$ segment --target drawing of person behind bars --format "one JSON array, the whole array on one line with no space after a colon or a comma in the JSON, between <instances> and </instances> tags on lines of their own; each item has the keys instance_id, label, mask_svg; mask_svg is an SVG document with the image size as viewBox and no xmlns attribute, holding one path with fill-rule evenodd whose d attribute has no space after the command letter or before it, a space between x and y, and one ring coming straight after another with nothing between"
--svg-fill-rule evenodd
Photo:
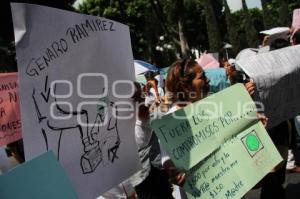
<instances>
[{"instance_id":1,"label":"drawing of person behind bars","mask_svg":"<svg viewBox=\"0 0 300 199\"><path fill-rule=\"evenodd\" d=\"M67 110L63 105L64 103L60 102L56 97L57 86L55 83L53 88L54 96L49 95L50 89L48 86L48 76L46 76L45 83L44 92L38 92L34 87L32 94L32 99L34 103L36 113L41 130L45 143L46 150L53 150L57 155L58 161L60 157L60 150L61 142L64 132L65 131L71 129L78 130L83 146L83 155L81 156L80 165L83 173L85 174L94 172L101 162L106 166L109 162L113 163L116 158L118 158L117 153L120 144L120 140L117 125L117 120L112 114L112 111L115 111L114 116L118 115L114 102L110 102L106 100L107 106L98 107L98 111L93 126L89 131L89 125L83 125L78 123L77 116L81 117L81 121L86 124L89 124L89 113L85 109L74 111ZM60 117L68 116L68 118L63 120L53 119L51 114L49 112L49 106L56 117ZM104 133L100 134L100 129Z\"/></svg>"},{"instance_id":2,"label":"drawing of person behind bars","mask_svg":"<svg viewBox=\"0 0 300 199\"><path fill-rule=\"evenodd\" d=\"M92 137L92 139L99 143L100 148L102 152L102 157L103 165L108 165L106 164L112 163L118 158L117 153L120 143L120 138L118 130L117 119L118 114L117 107L114 102L111 101L106 97L101 99L100 98L101 104L97 106L97 113L94 125L91 130L90 134Z\"/></svg>"}]
</instances>

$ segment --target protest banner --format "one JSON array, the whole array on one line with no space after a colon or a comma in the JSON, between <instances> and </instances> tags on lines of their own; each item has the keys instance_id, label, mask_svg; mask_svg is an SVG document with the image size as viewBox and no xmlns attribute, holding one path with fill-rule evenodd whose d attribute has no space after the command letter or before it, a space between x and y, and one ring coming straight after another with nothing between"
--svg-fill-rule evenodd
<instances>
[{"instance_id":1,"label":"protest banner","mask_svg":"<svg viewBox=\"0 0 300 199\"><path fill-rule=\"evenodd\" d=\"M252 188L268 173L279 163L283 160L271 140L262 124L259 121L249 128L239 134L233 139L228 141L204 160L193 168L187 172L187 180L184 187L189 198L221 199L239 199L244 195Z\"/></svg>"},{"instance_id":2,"label":"protest banner","mask_svg":"<svg viewBox=\"0 0 300 199\"><path fill-rule=\"evenodd\" d=\"M226 72L224 68L210 68L212 69L207 69L205 70L205 74L209 80L209 84L210 88L209 92L212 93L216 93L230 86L231 84L229 79L227 76Z\"/></svg>"},{"instance_id":3,"label":"protest banner","mask_svg":"<svg viewBox=\"0 0 300 199\"><path fill-rule=\"evenodd\" d=\"M269 119L268 124L268 128L275 126L281 122L300 114L300 106L299 102L300 96L300 80L299 76L300 72L300 59L299 55L300 51L300 46L298 45L260 54L248 58L246 57L237 61L237 64L254 80L258 93L255 100L261 102L263 106L260 107Z\"/></svg>"},{"instance_id":4,"label":"protest banner","mask_svg":"<svg viewBox=\"0 0 300 199\"><path fill-rule=\"evenodd\" d=\"M238 84L236 85L205 98L173 113L163 116L161 120L154 120L151 124L160 141L168 152L171 158L178 167L187 170L196 165L198 162L206 157L214 151L226 140L245 129L253 121L257 120L255 105L248 93L239 91L244 89L242 84ZM240 96L233 100L233 96Z\"/></svg>"},{"instance_id":5,"label":"protest banner","mask_svg":"<svg viewBox=\"0 0 300 199\"><path fill-rule=\"evenodd\" d=\"M21 130L22 132L21 123L19 95L19 90L17 73L1 73L0 76L0 146L2 146L18 140L22 137Z\"/></svg>"},{"instance_id":6,"label":"protest banner","mask_svg":"<svg viewBox=\"0 0 300 199\"><path fill-rule=\"evenodd\" d=\"M282 159L261 123L257 120L255 105L251 98L242 84L237 84L197 102L187 106L152 122L151 124L164 147L177 167L187 170L187 179L184 187L189 198L221 199L228 198L236 199L240 198L248 191L279 163ZM232 96L240 96L233 100Z\"/></svg>"},{"instance_id":7,"label":"protest banner","mask_svg":"<svg viewBox=\"0 0 300 199\"><path fill-rule=\"evenodd\" d=\"M19 75L20 81L21 110L25 155L27 160L31 159L48 150L53 150L75 187L80 198L88 199L95 198L132 175L140 168L140 163L134 136L134 116L130 110L130 98L133 94L134 67L128 26L119 23L108 19L75 13L42 6L18 3L12 3L12 10Z\"/></svg>"},{"instance_id":8,"label":"protest banner","mask_svg":"<svg viewBox=\"0 0 300 199\"><path fill-rule=\"evenodd\" d=\"M255 56L257 54L258 50L259 49L253 48L247 48L242 50L241 50L237 55L235 59L236 61L245 57Z\"/></svg>"},{"instance_id":9,"label":"protest banner","mask_svg":"<svg viewBox=\"0 0 300 199\"><path fill-rule=\"evenodd\" d=\"M290 35L290 28L288 27L274 27L276 28L272 28L268 30L260 31L261 34L265 34L265 35L269 36L269 37L265 44L268 45L269 45L274 41L277 39L283 39L288 40L288 39Z\"/></svg>"},{"instance_id":10,"label":"protest banner","mask_svg":"<svg viewBox=\"0 0 300 199\"><path fill-rule=\"evenodd\" d=\"M44 199L65 198L72 199L77 199L78 197L70 181L67 177L63 169L56 159L52 152L47 152L27 162L20 165L8 172L0 175L0 199L18 199L22 198L39 199L43 198Z\"/></svg>"}]
</instances>

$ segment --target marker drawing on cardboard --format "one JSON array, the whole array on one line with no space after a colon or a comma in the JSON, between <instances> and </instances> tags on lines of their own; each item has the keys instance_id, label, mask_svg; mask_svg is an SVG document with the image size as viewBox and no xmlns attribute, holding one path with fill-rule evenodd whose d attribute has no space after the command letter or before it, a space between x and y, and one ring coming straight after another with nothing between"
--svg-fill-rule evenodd
<instances>
[{"instance_id":1,"label":"marker drawing on cardboard","mask_svg":"<svg viewBox=\"0 0 300 199\"><path fill-rule=\"evenodd\" d=\"M80 198L95 198L126 179L136 172L140 166L134 135L134 117L129 117L132 113L127 109L131 102L129 94L133 91L131 85L134 80L134 73L133 60L128 26L119 23L108 19L75 13L42 6L18 3L13 3L12 7L13 19L15 29L16 47L20 85L20 92L25 154L27 161L49 150L53 151L77 190Z\"/></svg>"}]
</instances>

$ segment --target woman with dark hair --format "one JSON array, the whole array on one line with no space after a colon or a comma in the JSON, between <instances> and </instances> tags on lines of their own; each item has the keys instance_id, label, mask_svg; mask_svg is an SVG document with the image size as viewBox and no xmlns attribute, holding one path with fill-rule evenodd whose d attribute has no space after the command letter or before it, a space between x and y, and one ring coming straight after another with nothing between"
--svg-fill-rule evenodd
<instances>
[{"instance_id":1,"label":"woman with dark hair","mask_svg":"<svg viewBox=\"0 0 300 199\"><path fill-rule=\"evenodd\" d=\"M209 89L209 81L205 74L205 73L201 66L195 61L191 59L182 59L184 60L179 60L172 64L167 76L166 81L166 89L169 95L169 99L173 104L168 113L173 112L189 104L202 99L208 95ZM185 182L186 177L184 172L176 168L169 156L161 145L161 153L162 165L169 175L171 182L176 185L183 186ZM179 189L176 194L180 194L181 198L187 198L183 190Z\"/></svg>"},{"instance_id":2,"label":"woman with dark hair","mask_svg":"<svg viewBox=\"0 0 300 199\"><path fill-rule=\"evenodd\" d=\"M169 69L168 74L166 80L166 91L168 92L169 98L172 102L172 106L168 113L174 112L175 111L186 106L187 105L202 99L209 95L209 79L206 77L205 72L199 64L195 61L191 59L182 59L184 60L179 60L172 64L171 68ZM180 186L184 185L186 179L185 172L182 171L175 166L167 153L161 145L162 164L165 169L168 173L172 183ZM253 86L245 86L250 95L254 93ZM267 120L264 116L259 115L259 117L265 125ZM186 197L182 190L180 190L181 197L185 198Z\"/></svg>"},{"instance_id":3,"label":"woman with dark hair","mask_svg":"<svg viewBox=\"0 0 300 199\"><path fill-rule=\"evenodd\" d=\"M179 106L194 102L203 98L207 96L209 91L209 80L206 78L205 73L201 66L195 61L191 59L186 59L182 60L177 60L171 67L168 73L166 80L166 89L171 95L171 99L173 102L177 102Z\"/></svg>"}]
</instances>

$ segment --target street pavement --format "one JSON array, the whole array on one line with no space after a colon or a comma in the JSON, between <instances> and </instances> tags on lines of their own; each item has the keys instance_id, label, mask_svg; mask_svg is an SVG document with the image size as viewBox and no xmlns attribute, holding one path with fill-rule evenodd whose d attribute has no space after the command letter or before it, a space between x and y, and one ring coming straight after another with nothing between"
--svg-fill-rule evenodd
<instances>
[{"instance_id":1,"label":"street pavement","mask_svg":"<svg viewBox=\"0 0 300 199\"><path fill-rule=\"evenodd\" d=\"M300 173L293 173L287 172L286 175L286 181L284 185L284 186L286 189L286 199L300 199ZM246 194L245 199L259 199L260 191L260 189L256 190L254 190L250 191ZM278 199L280 199L279 197Z\"/></svg>"}]
</instances>

